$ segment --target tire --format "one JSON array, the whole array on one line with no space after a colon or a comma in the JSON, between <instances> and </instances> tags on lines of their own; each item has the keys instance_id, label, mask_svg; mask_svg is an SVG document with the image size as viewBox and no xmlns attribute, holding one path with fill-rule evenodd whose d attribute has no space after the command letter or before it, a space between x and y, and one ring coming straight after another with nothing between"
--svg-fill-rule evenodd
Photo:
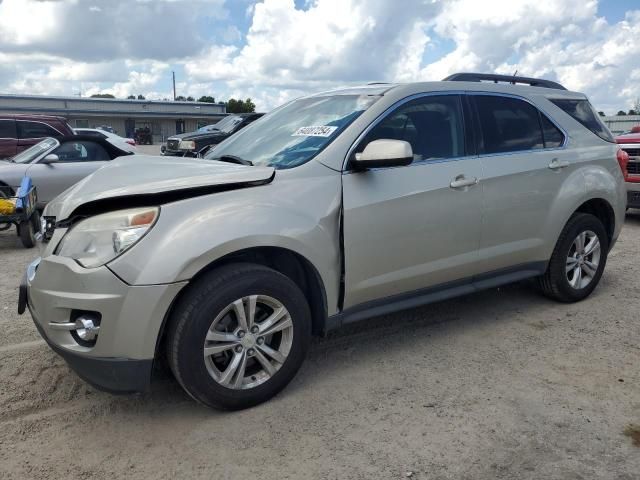
<instances>
[{"instance_id":1,"label":"tire","mask_svg":"<svg viewBox=\"0 0 640 480\"><path fill-rule=\"evenodd\" d=\"M570 218L559 237L545 274L539 278L539 285L543 293L548 297L561 302L568 303L580 301L589 296L598 284L605 268L609 247L609 240L602 222L596 217L590 214L577 213ZM595 247L591 253L585 255L580 252L579 235L584 236L582 253L587 253L592 240L596 237L599 247Z\"/></svg>"},{"instance_id":2,"label":"tire","mask_svg":"<svg viewBox=\"0 0 640 480\"><path fill-rule=\"evenodd\" d=\"M246 263L235 263L211 271L192 284L181 298L170 316L166 347L169 366L178 382L196 400L210 407L228 410L244 409L266 401L282 390L294 377L306 356L311 336L311 315L307 301L298 286L286 276L263 266ZM243 323L236 311L247 317L245 333L242 327ZM252 331L250 325L252 301L255 320ZM212 350L217 353L206 356ZM274 334L268 332L278 329ZM233 365L238 365L234 372Z\"/></svg>"},{"instance_id":3,"label":"tire","mask_svg":"<svg viewBox=\"0 0 640 480\"><path fill-rule=\"evenodd\" d=\"M31 217L30 222L32 223L34 230L35 234L41 231L41 219L40 212L36 209L33 213Z\"/></svg>"},{"instance_id":4,"label":"tire","mask_svg":"<svg viewBox=\"0 0 640 480\"><path fill-rule=\"evenodd\" d=\"M31 219L26 221L20 222L19 227L19 235L21 239L22 243L25 248L32 248L36 245L35 233L35 229L33 223Z\"/></svg>"}]
</instances>

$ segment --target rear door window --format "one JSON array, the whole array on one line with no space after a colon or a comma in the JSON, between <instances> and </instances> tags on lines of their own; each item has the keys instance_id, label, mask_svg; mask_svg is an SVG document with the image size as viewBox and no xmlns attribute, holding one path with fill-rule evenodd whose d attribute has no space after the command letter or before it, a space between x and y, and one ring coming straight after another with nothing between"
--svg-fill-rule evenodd
<instances>
[{"instance_id":1,"label":"rear door window","mask_svg":"<svg viewBox=\"0 0 640 480\"><path fill-rule=\"evenodd\" d=\"M551 99L549 100L592 132L604 140L615 144L615 139L609 130L601 120L599 116L588 100L584 99L579 100L569 99Z\"/></svg>"},{"instance_id":2,"label":"rear door window","mask_svg":"<svg viewBox=\"0 0 640 480\"><path fill-rule=\"evenodd\" d=\"M16 126L14 120L4 119L0 119L0 139L16 139Z\"/></svg>"},{"instance_id":3,"label":"rear door window","mask_svg":"<svg viewBox=\"0 0 640 480\"><path fill-rule=\"evenodd\" d=\"M546 148L557 148L561 146L564 142L564 135L545 115L541 113L540 118L543 131L544 143Z\"/></svg>"},{"instance_id":4,"label":"rear door window","mask_svg":"<svg viewBox=\"0 0 640 480\"><path fill-rule=\"evenodd\" d=\"M17 121L19 137L21 139L27 139L51 137L58 137L62 134L48 125L40 122L26 121Z\"/></svg>"},{"instance_id":5,"label":"rear door window","mask_svg":"<svg viewBox=\"0 0 640 480\"><path fill-rule=\"evenodd\" d=\"M544 148L544 142L542 130L540 125L538 109L523 100L509 97L486 95L474 95L477 108L482 135L482 141L480 147L480 153L490 154L540 149Z\"/></svg>"}]
</instances>

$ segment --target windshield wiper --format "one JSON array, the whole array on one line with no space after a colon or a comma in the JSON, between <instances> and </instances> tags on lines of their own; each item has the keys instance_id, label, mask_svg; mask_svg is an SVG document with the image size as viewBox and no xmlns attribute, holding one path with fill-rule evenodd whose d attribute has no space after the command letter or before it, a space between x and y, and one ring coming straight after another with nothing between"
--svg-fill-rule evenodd
<instances>
[{"instance_id":1,"label":"windshield wiper","mask_svg":"<svg viewBox=\"0 0 640 480\"><path fill-rule=\"evenodd\" d=\"M223 156L213 158L209 160L219 161L237 164L251 166L254 164L250 161L234 155L221 155Z\"/></svg>"}]
</instances>

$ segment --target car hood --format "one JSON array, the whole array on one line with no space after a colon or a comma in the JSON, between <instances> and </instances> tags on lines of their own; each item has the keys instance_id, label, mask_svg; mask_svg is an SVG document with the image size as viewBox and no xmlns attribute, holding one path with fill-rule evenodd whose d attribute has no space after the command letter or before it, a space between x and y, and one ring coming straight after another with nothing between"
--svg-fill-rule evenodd
<instances>
[{"instance_id":1,"label":"car hood","mask_svg":"<svg viewBox=\"0 0 640 480\"><path fill-rule=\"evenodd\" d=\"M0 160L0 183L7 180L6 176L9 175L12 177L16 175L23 175L25 170L29 167L29 164L18 164L4 160ZM11 180L14 181L13 177Z\"/></svg>"},{"instance_id":2,"label":"car hood","mask_svg":"<svg viewBox=\"0 0 640 480\"><path fill-rule=\"evenodd\" d=\"M181 134L171 136L170 139L193 140L214 138L216 137L225 138L229 135L223 132L215 131L210 132L192 132Z\"/></svg>"},{"instance_id":3,"label":"car hood","mask_svg":"<svg viewBox=\"0 0 640 480\"><path fill-rule=\"evenodd\" d=\"M204 195L220 191L256 186L271 182L276 172L272 167L259 167L239 165L222 162L182 157L168 157L137 155L118 158L95 172L64 192L47 205L45 215L56 217L57 221L64 220L76 215L90 215L106 211L145 205L156 205L194 196Z\"/></svg>"}]
</instances>

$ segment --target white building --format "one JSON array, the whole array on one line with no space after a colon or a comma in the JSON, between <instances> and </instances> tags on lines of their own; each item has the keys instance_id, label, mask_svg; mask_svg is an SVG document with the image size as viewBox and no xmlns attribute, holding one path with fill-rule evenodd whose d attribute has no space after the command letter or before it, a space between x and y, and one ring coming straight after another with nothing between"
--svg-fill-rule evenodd
<instances>
[{"instance_id":1,"label":"white building","mask_svg":"<svg viewBox=\"0 0 640 480\"><path fill-rule=\"evenodd\" d=\"M636 126L640 126L640 115L616 115L614 116L607 116L601 117L605 124L614 135L618 135L630 131L632 127Z\"/></svg>"},{"instance_id":2,"label":"white building","mask_svg":"<svg viewBox=\"0 0 640 480\"><path fill-rule=\"evenodd\" d=\"M163 142L168 136L189 131L193 131L202 126L215 123L226 115L226 108L224 104L176 101L132 100L66 97L0 94L0 113L46 114L66 117L71 127L89 127L112 126L118 135L133 138L135 129L147 127L151 130L154 143Z\"/></svg>"}]
</instances>

